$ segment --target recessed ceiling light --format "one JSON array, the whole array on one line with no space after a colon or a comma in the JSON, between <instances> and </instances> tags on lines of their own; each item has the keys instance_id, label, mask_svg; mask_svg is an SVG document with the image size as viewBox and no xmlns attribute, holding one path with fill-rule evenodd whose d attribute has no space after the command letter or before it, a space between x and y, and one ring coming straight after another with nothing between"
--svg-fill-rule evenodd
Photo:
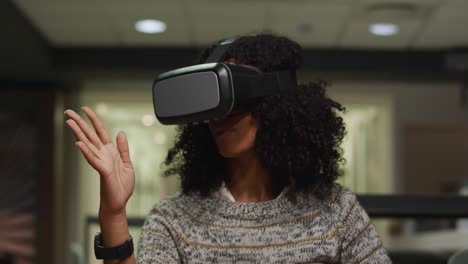
<instances>
[{"instance_id":1,"label":"recessed ceiling light","mask_svg":"<svg viewBox=\"0 0 468 264\"><path fill-rule=\"evenodd\" d=\"M165 23L159 20L149 19L144 19L146 20L141 20L136 22L135 25L135 29L139 32L150 34L161 33L165 31L167 27Z\"/></svg>"},{"instance_id":2,"label":"recessed ceiling light","mask_svg":"<svg viewBox=\"0 0 468 264\"><path fill-rule=\"evenodd\" d=\"M389 36L397 34L399 32L399 28L398 25L391 23L374 23L369 26L369 30L372 34L382 36Z\"/></svg>"}]
</instances>

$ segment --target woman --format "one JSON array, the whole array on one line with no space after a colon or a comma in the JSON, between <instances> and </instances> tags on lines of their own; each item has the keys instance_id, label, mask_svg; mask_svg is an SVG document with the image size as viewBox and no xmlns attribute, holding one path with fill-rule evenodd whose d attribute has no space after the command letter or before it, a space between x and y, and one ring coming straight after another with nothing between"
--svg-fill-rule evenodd
<instances>
[{"instance_id":1,"label":"woman","mask_svg":"<svg viewBox=\"0 0 468 264\"><path fill-rule=\"evenodd\" d=\"M212 119L206 124L181 125L175 145L169 152L165 162L168 167L166 174L180 174L183 192L171 197L154 206L146 219L139 244L138 263L391 263L379 238L367 215L350 191L334 183L339 175L339 164L342 160L340 145L345 133L345 125L335 111L344 111L343 106L325 96L325 83L308 83L288 93L263 98L245 112ZM130 237L126 220L125 206L134 189L134 173L125 134L119 133L114 145L102 124L90 108L83 107L94 128L94 132L81 117L72 110L64 111L70 118L67 122L77 137L77 145L89 163L101 176L101 195L99 215L103 247L108 248L123 245ZM223 62L255 66L265 72L281 70L295 71L300 67L301 49L298 44L286 38L268 35L242 37L235 41L227 51ZM105 263L135 263L135 256L119 260L106 261ZM204 51L200 63L213 52L213 48Z\"/></svg>"}]
</instances>

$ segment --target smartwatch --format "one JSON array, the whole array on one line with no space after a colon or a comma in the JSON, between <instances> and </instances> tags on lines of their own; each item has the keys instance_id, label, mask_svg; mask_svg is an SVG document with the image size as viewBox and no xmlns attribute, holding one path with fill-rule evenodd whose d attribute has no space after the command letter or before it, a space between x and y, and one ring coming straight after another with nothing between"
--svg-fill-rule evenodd
<instances>
[{"instance_id":1,"label":"smartwatch","mask_svg":"<svg viewBox=\"0 0 468 264\"><path fill-rule=\"evenodd\" d=\"M130 239L126 241L121 245L114 247L109 248L102 245L102 240L101 233L99 232L95 234L94 245L94 250L96 258L105 260L112 259L121 259L119 260L125 259L132 255L134 250L133 243L133 239L130 235Z\"/></svg>"}]
</instances>

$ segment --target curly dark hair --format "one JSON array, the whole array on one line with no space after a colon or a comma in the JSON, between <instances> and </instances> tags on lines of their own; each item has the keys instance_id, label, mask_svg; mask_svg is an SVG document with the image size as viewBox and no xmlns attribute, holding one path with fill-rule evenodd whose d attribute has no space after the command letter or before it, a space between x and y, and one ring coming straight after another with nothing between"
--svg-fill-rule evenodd
<instances>
[{"instance_id":1,"label":"curly dark hair","mask_svg":"<svg viewBox=\"0 0 468 264\"><path fill-rule=\"evenodd\" d=\"M289 193L308 192L322 198L328 195L334 182L341 175L339 164L344 161L340 145L346 132L344 122L337 112L346 110L341 104L327 97L325 90L327 86L326 82L318 81L300 85L291 93L264 97L253 107L252 112L259 122L254 148L257 156L272 178L274 185L279 189L289 185ZM219 188L223 182L229 182L225 157L220 156L207 124L190 124L179 126L175 144L169 151L164 163L167 167L166 175L180 174L183 193L198 192L205 196ZM244 36L236 40L226 52L224 59L234 59L237 64L245 64L254 66L265 72L280 70L290 70L295 72L300 66L302 49L298 44L284 37L263 34L254 36ZM203 51L198 63L203 63L216 45Z\"/></svg>"}]
</instances>

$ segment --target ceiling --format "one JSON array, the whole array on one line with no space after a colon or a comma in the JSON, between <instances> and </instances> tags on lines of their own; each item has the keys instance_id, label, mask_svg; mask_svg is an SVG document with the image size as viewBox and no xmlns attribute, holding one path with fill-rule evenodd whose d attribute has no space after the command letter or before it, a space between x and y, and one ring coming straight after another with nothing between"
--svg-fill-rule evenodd
<instances>
[{"instance_id":1,"label":"ceiling","mask_svg":"<svg viewBox=\"0 0 468 264\"><path fill-rule=\"evenodd\" d=\"M271 32L291 37L306 48L359 49L410 49L414 50L431 49L447 49L468 46L468 0L462 0L321 0L133 0L80 0L12 0L15 4L47 41L56 47L110 47L168 47L192 47L205 46L219 39L235 35L260 32ZM147 18L160 19L167 23L168 29L163 33L150 35L136 32L132 26L138 20ZM368 32L368 25L373 22L391 22L399 25L400 33L394 36L382 37L374 36Z\"/></svg>"}]
</instances>

